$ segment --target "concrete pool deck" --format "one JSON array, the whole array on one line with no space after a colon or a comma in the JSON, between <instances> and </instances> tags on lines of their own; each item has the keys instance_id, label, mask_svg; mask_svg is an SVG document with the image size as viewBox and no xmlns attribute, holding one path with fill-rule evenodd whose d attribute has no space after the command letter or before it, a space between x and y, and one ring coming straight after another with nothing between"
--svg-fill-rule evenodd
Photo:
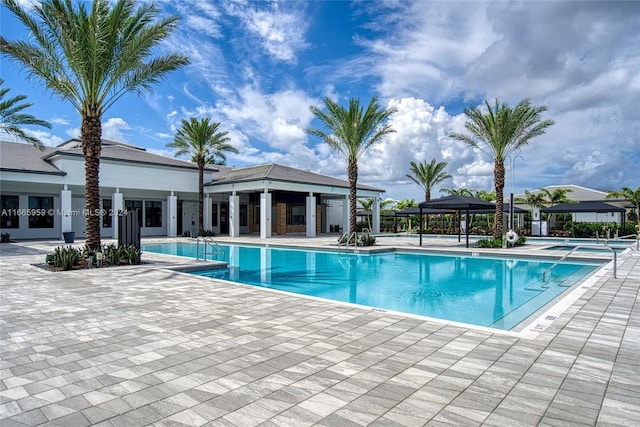
<instances>
[{"instance_id":1,"label":"concrete pool deck","mask_svg":"<svg viewBox=\"0 0 640 427\"><path fill-rule=\"evenodd\" d=\"M639 425L640 416L640 253L634 250L618 256L618 279L603 274L534 339L266 290L183 274L167 268L193 263L188 259L144 253L145 265L53 273L34 266L62 242L22 242L0 245L0 425L105 426L256 426L368 426L444 425L469 426ZM335 246L336 237L324 238L244 238L231 241L310 247ZM456 239L425 244L430 249L462 250ZM410 238L383 238L384 246L415 247ZM541 253L537 247L517 249L517 253Z\"/></svg>"}]
</instances>

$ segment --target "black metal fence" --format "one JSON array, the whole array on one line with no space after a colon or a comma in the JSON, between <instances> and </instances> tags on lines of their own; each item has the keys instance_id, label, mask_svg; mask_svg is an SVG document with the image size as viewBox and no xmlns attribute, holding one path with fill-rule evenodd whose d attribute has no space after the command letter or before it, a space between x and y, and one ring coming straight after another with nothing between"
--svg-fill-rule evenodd
<instances>
[{"instance_id":1,"label":"black metal fence","mask_svg":"<svg viewBox=\"0 0 640 427\"><path fill-rule=\"evenodd\" d=\"M128 246L133 245L139 250L141 246L141 225L138 219L138 214L137 210L130 210L125 214L120 214L118 217L118 246Z\"/></svg>"}]
</instances>

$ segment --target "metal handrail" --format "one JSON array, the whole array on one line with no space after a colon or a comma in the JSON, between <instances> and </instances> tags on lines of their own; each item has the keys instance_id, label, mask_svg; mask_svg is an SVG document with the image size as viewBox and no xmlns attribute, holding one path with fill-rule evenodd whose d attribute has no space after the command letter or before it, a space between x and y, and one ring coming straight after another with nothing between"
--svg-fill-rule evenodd
<instances>
[{"instance_id":1,"label":"metal handrail","mask_svg":"<svg viewBox=\"0 0 640 427\"><path fill-rule=\"evenodd\" d=\"M199 260L200 258L200 243L202 242L204 247L203 250L203 255L202 259L206 261L208 252L207 250L208 246L211 250L210 255L217 260L220 258L224 260L225 253L221 246L210 237L208 236L198 236L196 243L196 259Z\"/></svg>"},{"instance_id":2,"label":"metal handrail","mask_svg":"<svg viewBox=\"0 0 640 427\"><path fill-rule=\"evenodd\" d=\"M635 237L636 239L636 251L640 250L640 238L638 234L629 234L631 235L621 236L623 237L618 237L615 239L609 239L605 240L604 244L607 245L610 240L614 240L615 241L624 239L632 237Z\"/></svg>"},{"instance_id":3,"label":"metal handrail","mask_svg":"<svg viewBox=\"0 0 640 427\"><path fill-rule=\"evenodd\" d=\"M348 232L343 233L341 237L338 242L338 246L339 252L342 252L342 246L344 243L344 250L346 253L349 249L350 243L353 238L353 242L354 252L357 251L357 232L353 231L355 232L349 234Z\"/></svg>"},{"instance_id":4,"label":"metal handrail","mask_svg":"<svg viewBox=\"0 0 640 427\"><path fill-rule=\"evenodd\" d=\"M543 272L543 283L546 283L546 276L548 272L549 272L556 266L563 261L577 250L581 248L593 248L594 245L578 245L573 247L570 251L549 267ZM617 279L617 253L614 248L605 245L606 248L612 251L613 255L613 277Z\"/></svg>"}]
</instances>

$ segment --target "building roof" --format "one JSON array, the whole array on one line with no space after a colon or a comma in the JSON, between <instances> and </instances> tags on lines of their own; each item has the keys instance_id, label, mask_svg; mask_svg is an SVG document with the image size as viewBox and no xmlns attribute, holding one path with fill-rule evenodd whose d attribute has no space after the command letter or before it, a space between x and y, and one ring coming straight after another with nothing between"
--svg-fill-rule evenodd
<instances>
[{"instance_id":1,"label":"building roof","mask_svg":"<svg viewBox=\"0 0 640 427\"><path fill-rule=\"evenodd\" d=\"M144 148L128 144L107 140L102 140L102 148L100 158L105 159L146 164L193 169L198 169L195 163L177 159L149 152ZM43 157L45 161L57 155L70 156L83 156L80 139L72 139L58 146ZM217 165L206 165L205 170L212 172L220 169Z\"/></svg>"},{"instance_id":2,"label":"building roof","mask_svg":"<svg viewBox=\"0 0 640 427\"><path fill-rule=\"evenodd\" d=\"M566 195L567 198L574 201L603 201L610 192L593 189L571 184L566 185L553 185L542 187L550 192L552 192L557 189L564 189L571 190ZM531 190L531 193L536 194L540 192L541 189ZM525 198L526 194L520 194L514 197Z\"/></svg>"},{"instance_id":3,"label":"building roof","mask_svg":"<svg viewBox=\"0 0 640 427\"><path fill-rule=\"evenodd\" d=\"M22 172L42 174L65 175L67 174L42 158L55 150L50 147L44 147L43 152L29 143L17 143L4 141L0 141L0 170L15 172Z\"/></svg>"},{"instance_id":4,"label":"building roof","mask_svg":"<svg viewBox=\"0 0 640 427\"><path fill-rule=\"evenodd\" d=\"M312 184L348 188L349 184L347 181L295 168L273 163L224 171L219 174L214 174L213 180L205 185L214 186L218 184L226 184L266 180L285 182ZM383 189L378 188L361 184L357 184L359 189L370 190L384 192Z\"/></svg>"}]
</instances>

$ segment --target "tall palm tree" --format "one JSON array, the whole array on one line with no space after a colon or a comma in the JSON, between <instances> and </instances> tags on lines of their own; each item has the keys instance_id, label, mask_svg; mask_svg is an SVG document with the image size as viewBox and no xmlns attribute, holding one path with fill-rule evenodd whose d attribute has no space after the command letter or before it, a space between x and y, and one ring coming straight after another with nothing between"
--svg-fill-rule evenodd
<instances>
[{"instance_id":1,"label":"tall palm tree","mask_svg":"<svg viewBox=\"0 0 640 427\"><path fill-rule=\"evenodd\" d=\"M451 177L451 175L444 171L448 163L446 162L437 162L435 158L429 164L425 161L419 164L413 161L410 164L410 169L413 175L405 175L425 190L425 201L431 201L431 191L434 186Z\"/></svg>"},{"instance_id":2,"label":"tall palm tree","mask_svg":"<svg viewBox=\"0 0 640 427\"><path fill-rule=\"evenodd\" d=\"M238 153L237 149L228 143L230 139L227 131L219 131L220 122L211 122L209 118L204 118L200 120L192 117L189 121L182 119L181 126L172 142L166 145L170 148L176 148L175 157L190 153L193 161L198 165L199 203L199 221L198 230L202 235L204 222L203 208L204 190L203 192L204 180L204 168L206 164L224 164L227 152Z\"/></svg>"},{"instance_id":3,"label":"tall palm tree","mask_svg":"<svg viewBox=\"0 0 640 427\"><path fill-rule=\"evenodd\" d=\"M509 155L528 144L532 138L544 134L546 129L554 124L554 120L541 120L541 113L547 110L546 106L532 106L530 99L523 99L513 109L506 103L499 104L497 99L492 107L485 99L486 114L479 106L463 110L468 119L464 126L470 134L451 133L450 137L466 143L471 146L479 149L492 158L494 162L494 176L496 196L496 219L494 231L494 238L502 235L503 220L502 216L505 179L505 171L504 162Z\"/></svg>"},{"instance_id":4,"label":"tall palm tree","mask_svg":"<svg viewBox=\"0 0 640 427\"><path fill-rule=\"evenodd\" d=\"M636 215L637 223L637 232L640 232L640 187L634 190L628 187L622 187L621 191L618 191L610 193L605 197L608 199L616 198L623 199L631 203L634 207Z\"/></svg>"},{"instance_id":5,"label":"tall palm tree","mask_svg":"<svg viewBox=\"0 0 640 427\"><path fill-rule=\"evenodd\" d=\"M72 105L80 114L82 147L85 160L85 208L90 213L86 218L86 245L91 248L100 247L100 215L90 214L99 212L99 169L101 149L102 119L105 112L124 95L131 92L139 95L151 92L151 88L170 72L188 64L190 59L180 54L153 56L153 50L176 28L178 16L159 17L162 11L153 3L143 3L137 8L135 0L95 0L91 3L68 0L46 0L33 6L33 15L16 0L2 0L4 5L30 30L30 39L26 41L11 41L0 35L0 52L23 67L31 78L44 83L49 90Z\"/></svg>"},{"instance_id":6,"label":"tall palm tree","mask_svg":"<svg viewBox=\"0 0 640 427\"><path fill-rule=\"evenodd\" d=\"M39 126L49 128L53 127L49 122L38 119L33 115L24 113L23 110L34 104L28 103L17 104L27 98L25 95L18 95L12 98L4 100L5 95L11 90L8 88L0 88L0 131L13 136L20 140L31 143L42 151L45 148L37 138L26 134L22 127L23 125L32 126ZM4 80L0 77L0 86L4 85Z\"/></svg>"},{"instance_id":7,"label":"tall palm tree","mask_svg":"<svg viewBox=\"0 0 640 427\"><path fill-rule=\"evenodd\" d=\"M326 127L328 131L312 128L305 129L307 133L318 137L325 143L345 157L347 161L347 172L349 184L350 233L356 232L357 183L358 173L358 160L366 151L371 146L383 140L386 135L395 131L390 124L384 122L397 110L393 108L383 109L379 106L377 97L372 98L366 109L361 108L359 99L353 97L350 101L348 110L344 108L327 97L324 101L328 113L315 106L310 107L311 111Z\"/></svg>"}]
</instances>

